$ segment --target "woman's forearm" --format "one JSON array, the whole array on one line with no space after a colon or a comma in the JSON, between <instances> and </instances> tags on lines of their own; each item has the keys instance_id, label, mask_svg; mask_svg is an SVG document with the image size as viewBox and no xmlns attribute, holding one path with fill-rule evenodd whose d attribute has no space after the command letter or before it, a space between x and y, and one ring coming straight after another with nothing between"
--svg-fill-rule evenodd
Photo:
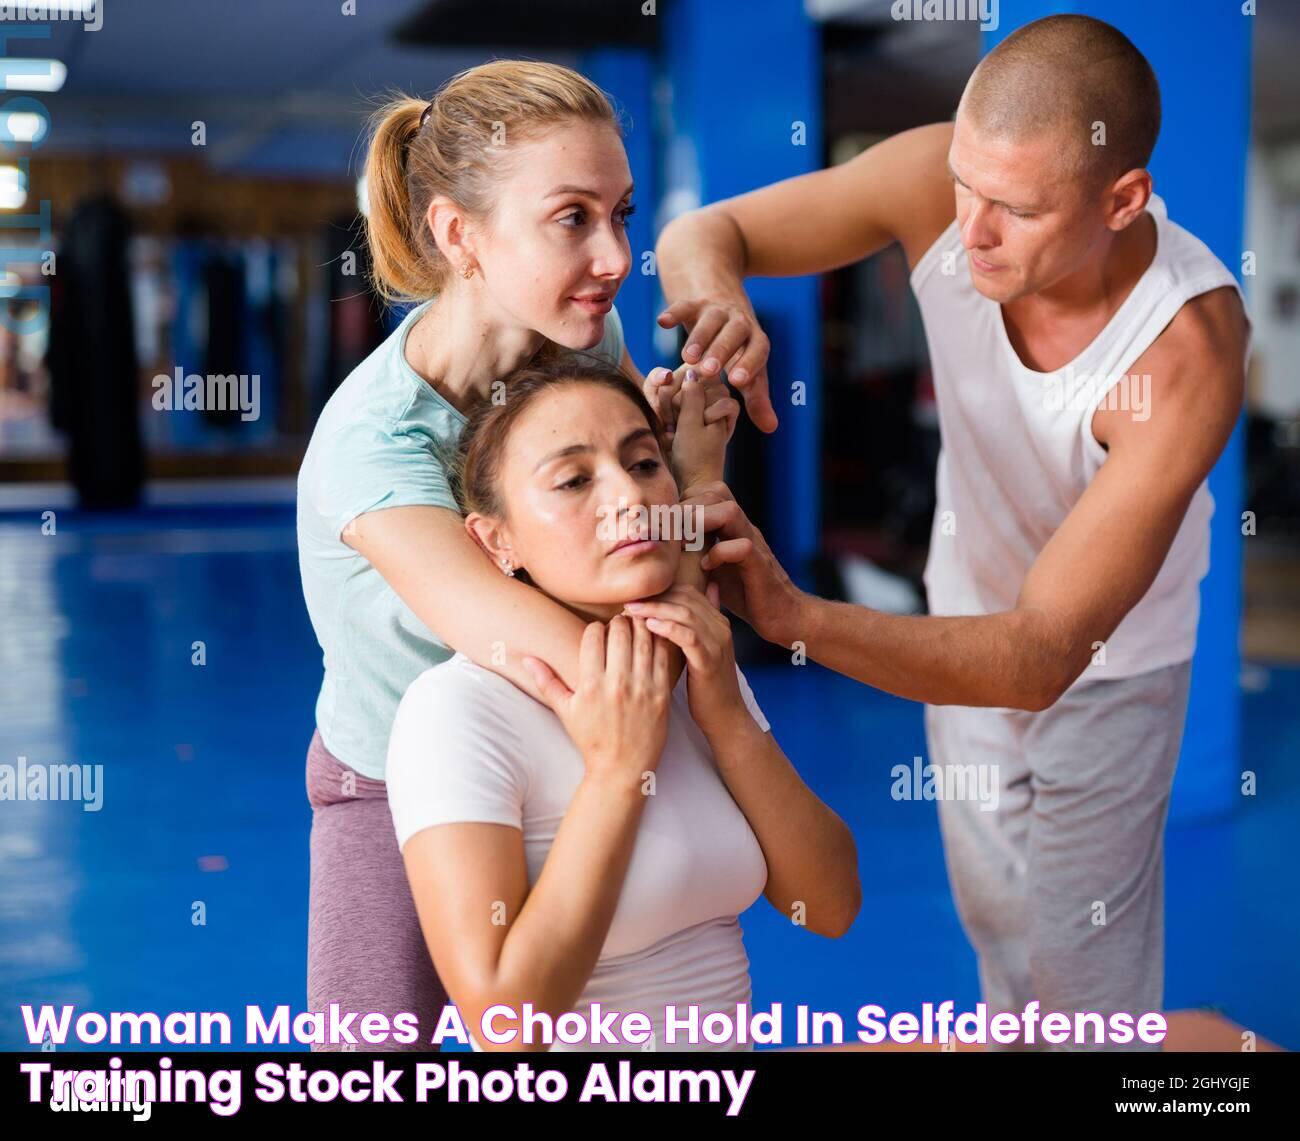
<instances>
[{"instance_id":1,"label":"woman's forearm","mask_svg":"<svg viewBox=\"0 0 1300 1141\"><path fill-rule=\"evenodd\" d=\"M745 815L760 844L769 868L765 895L776 908L819 934L837 938L849 928L860 907L861 895L855 842L846 824L806 786L770 732L763 732L746 709L734 730L709 738L717 767L732 796Z\"/></svg>"},{"instance_id":2,"label":"woman's forearm","mask_svg":"<svg viewBox=\"0 0 1300 1141\"><path fill-rule=\"evenodd\" d=\"M447 508L422 506L394 508L360 515L349 530L348 542L374 566L411 611L435 636L479 665L504 677L539 701L544 699L522 661L527 655L545 661L571 690L577 686L580 645L587 622L545 593L500 572L465 531L462 517ZM669 660L674 684L684 668L684 658L676 647Z\"/></svg>"},{"instance_id":3,"label":"woman's forearm","mask_svg":"<svg viewBox=\"0 0 1300 1141\"><path fill-rule=\"evenodd\" d=\"M476 1022L486 1007L500 1002L518 1011L525 1002L555 1018L572 1009L591 977L611 926L632 854L645 800L640 784L586 775L576 790L549 851L541 873L505 937L492 981L485 989L473 1014ZM545 1045L514 1042L494 1048L512 1050L545 1050Z\"/></svg>"}]
</instances>

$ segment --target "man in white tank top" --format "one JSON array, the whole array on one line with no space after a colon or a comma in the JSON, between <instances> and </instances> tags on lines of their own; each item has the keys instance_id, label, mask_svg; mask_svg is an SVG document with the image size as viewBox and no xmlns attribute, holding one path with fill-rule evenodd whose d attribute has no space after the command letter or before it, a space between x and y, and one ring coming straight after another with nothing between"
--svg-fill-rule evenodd
<instances>
[{"instance_id":1,"label":"man in white tank top","mask_svg":"<svg viewBox=\"0 0 1300 1141\"><path fill-rule=\"evenodd\" d=\"M930 761L979 782L991 774L998 798L939 800L947 864L960 917L978 953L983 996L992 1013L1040 1002L1042 1011L1157 1012L1163 1003L1163 826L1181 738L1213 504L1205 482L1241 411L1249 328L1234 277L1198 239L1171 221L1146 169L1160 125L1159 88L1147 61L1117 29L1083 16L1056 16L1022 27L980 62L952 122L904 132L839 165L722 202L676 219L661 235L657 260L671 320L692 330L684 357L712 375L724 364L760 428L776 427L764 371L768 347L743 289L743 278L824 273L901 242L926 325L942 434L937 507L926 574L931 617L902 617L815 598L796 589L738 507L705 564L718 569L725 602L768 639L880 689L925 703ZM717 484L695 492L703 502L730 495Z\"/></svg>"}]
</instances>

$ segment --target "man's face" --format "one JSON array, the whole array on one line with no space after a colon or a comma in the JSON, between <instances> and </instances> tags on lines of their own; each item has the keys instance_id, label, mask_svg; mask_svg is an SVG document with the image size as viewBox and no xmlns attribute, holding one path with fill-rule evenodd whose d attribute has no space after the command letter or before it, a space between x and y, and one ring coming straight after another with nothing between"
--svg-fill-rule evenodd
<instances>
[{"instance_id":1,"label":"man's face","mask_svg":"<svg viewBox=\"0 0 1300 1141\"><path fill-rule=\"evenodd\" d=\"M1014 142L982 132L959 111L949 153L949 171L954 181L956 214L975 289L1001 304L1048 288L1084 265L1111 232L1105 224L1102 196L1069 173L1063 158L1066 142L1048 135L1028 141Z\"/></svg>"}]
</instances>

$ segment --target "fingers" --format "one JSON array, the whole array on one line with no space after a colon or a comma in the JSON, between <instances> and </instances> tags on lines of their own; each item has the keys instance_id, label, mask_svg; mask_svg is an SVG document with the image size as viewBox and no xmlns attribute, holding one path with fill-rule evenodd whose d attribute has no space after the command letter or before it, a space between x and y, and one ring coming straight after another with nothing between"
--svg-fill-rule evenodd
<instances>
[{"instance_id":1,"label":"fingers","mask_svg":"<svg viewBox=\"0 0 1300 1141\"><path fill-rule=\"evenodd\" d=\"M699 532L716 535L720 540L735 539L750 539L755 533L754 528L724 482L715 481L692 485L685 489L680 500L683 507L691 511L692 526ZM708 570L708 564L705 560L701 565Z\"/></svg>"},{"instance_id":2,"label":"fingers","mask_svg":"<svg viewBox=\"0 0 1300 1141\"><path fill-rule=\"evenodd\" d=\"M717 617L703 593L694 587L686 584L675 584L661 594L648 599L636 600L625 605L625 610L632 615L671 621L703 632Z\"/></svg>"},{"instance_id":3,"label":"fingers","mask_svg":"<svg viewBox=\"0 0 1300 1141\"><path fill-rule=\"evenodd\" d=\"M770 399L767 372L763 369L756 373L750 380L742 381L733 375L732 382L741 391L750 420L761 430L767 433L774 432L779 424Z\"/></svg>"},{"instance_id":4,"label":"fingers","mask_svg":"<svg viewBox=\"0 0 1300 1141\"><path fill-rule=\"evenodd\" d=\"M700 302L691 300L685 300L674 303L659 315L658 322L663 328L671 328L683 323L691 324L700 306Z\"/></svg>"},{"instance_id":5,"label":"fingers","mask_svg":"<svg viewBox=\"0 0 1300 1141\"><path fill-rule=\"evenodd\" d=\"M740 409L740 403L731 397L722 397L706 404L703 417L706 424L712 423L725 419L735 419Z\"/></svg>"},{"instance_id":6,"label":"fingers","mask_svg":"<svg viewBox=\"0 0 1300 1141\"><path fill-rule=\"evenodd\" d=\"M666 368L660 367L651 370L645 378L643 386L643 393L647 400L655 410L659 411L659 394L661 389L671 376L671 371ZM663 421L662 412L660 416L661 424Z\"/></svg>"},{"instance_id":7,"label":"fingers","mask_svg":"<svg viewBox=\"0 0 1300 1141\"><path fill-rule=\"evenodd\" d=\"M676 371L664 369L663 374L652 391L646 394L657 411L666 431L670 436L675 431L681 399L681 391L686 378L694 374L694 369L682 364Z\"/></svg>"},{"instance_id":8,"label":"fingers","mask_svg":"<svg viewBox=\"0 0 1300 1141\"><path fill-rule=\"evenodd\" d=\"M720 590L719 585L715 582L710 581L706 585L706 597L710 604L716 609L721 610L720 597Z\"/></svg>"},{"instance_id":9,"label":"fingers","mask_svg":"<svg viewBox=\"0 0 1300 1141\"><path fill-rule=\"evenodd\" d=\"M690 615L689 609L679 608L673 612L683 617L681 621L647 615L644 619L648 630L657 636L657 641L671 642L681 649L687 661L688 668L698 672L709 673L711 657L709 649Z\"/></svg>"},{"instance_id":10,"label":"fingers","mask_svg":"<svg viewBox=\"0 0 1300 1141\"><path fill-rule=\"evenodd\" d=\"M741 538L725 539L714 544L701 559L701 568L707 571L713 570L721 566L742 564L752 554L753 544L750 538Z\"/></svg>"},{"instance_id":11,"label":"fingers","mask_svg":"<svg viewBox=\"0 0 1300 1141\"><path fill-rule=\"evenodd\" d=\"M679 387L680 383L673 373L668 372L656 391L657 409L662 423L669 429L675 428L676 412L674 405L674 397Z\"/></svg>"},{"instance_id":12,"label":"fingers","mask_svg":"<svg viewBox=\"0 0 1300 1141\"><path fill-rule=\"evenodd\" d=\"M647 399L655 409L664 428L670 435L675 433L682 417L681 410L687 379L693 377L697 381L703 381L701 386L704 397L703 425L707 426L726 420L726 439L730 439L738 422L741 404L730 395L720 376L705 379L694 366L684 365L675 372L662 368L657 368L647 375L643 391Z\"/></svg>"},{"instance_id":13,"label":"fingers","mask_svg":"<svg viewBox=\"0 0 1300 1141\"><path fill-rule=\"evenodd\" d=\"M689 364L698 364L703 377L712 378L728 365L728 379L744 396L746 410L752 422L761 430L769 433L776 430L778 421L771 399L767 369L770 352L770 341L746 306L689 300L675 303L659 315L659 324L667 329L684 324L690 331L681 359Z\"/></svg>"},{"instance_id":14,"label":"fingers","mask_svg":"<svg viewBox=\"0 0 1300 1141\"><path fill-rule=\"evenodd\" d=\"M735 500L729 488L723 481L710 481L693 485L684 491L682 502L698 502L706 504L711 504Z\"/></svg>"},{"instance_id":15,"label":"fingers","mask_svg":"<svg viewBox=\"0 0 1300 1141\"><path fill-rule=\"evenodd\" d=\"M698 364L705 355L704 350L712 345L716 337L728 323L729 318L728 311L717 305L707 305L697 317L691 329L688 341L682 352L682 359L690 364ZM722 362L710 354L708 358L713 366L705 372L711 375L720 369Z\"/></svg>"},{"instance_id":16,"label":"fingers","mask_svg":"<svg viewBox=\"0 0 1300 1141\"><path fill-rule=\"evenodd\" d=\"M706 338L704 331L710 328L709 321L710 314L706 313L691 335L691 343L702 345L700 365L702 372L707 376L714 376L720 372L724 363L730 360L755 332L756 327L747 316L733 312L710 338Z\"/></svg>"},{"instance_id":17,"label":"fingers","mask_svg":"<svg viewBox=\"0 0 1300 1141\"><path fill-rule=\"evenodd\" d=\"M686 378L693 376L700 382L705 396L705 409L720 401L730 399L728 390L721 377L703 377L701 371L695 366L684 366L682 368L683 383ZM674 408L680 408L684 384L680 383L675 386Z\"/></svg>"},{"instance_id":18,"label":"fingers","mask_svg":"<svg viewBox=\"0 0 1300 1141\"><path fill-rule=\"evenodd\" d=\"M617 616L609 621L606 638L604 669L606 673L617 678L625 678L629 675L632 664L632 632L629 620L621 616Z\"/></svg>"},{"instance_id":19,"label":"fingers","mask_svg":"<svg viewBox=\"0 0 1300 1141\"><path fill-rule=\"evenodd\" d=\"M660 637L680 647L686 657L688 666L698 671L707 670L707 660L702 651L696 632L692 627L672 621L655 618L646 618L647 628Z\"/></svg>"},{"instance_id":20,"label":"fingers","mask_svg":"<svg viewBox=\"0 0 1300 1141\"><path fill-rule=\"evenodd\" d=\"M715 401L706 407L704 417L706 425L720 421L725 421L727 441L731 439L738 421L741 406L735 399L728 397Z\"/></svg>"},{"instance_id":21,"label":"fingers","mask_svg":"<svg viewBox=\"0 0 1300 1141\"><path fill-rule=\"evenodd\" d=\"M606 648L606 628L602 622L591 622L585 627L579 653L579 674L581 686L592 685L602 674L605 666Z\"/></svg>"},{"instance_id":22,"label":"fingers","mask_svg":"<svg viewBox=\"0 0 1300 1141\"><path fill-rule=\"evenodd\" d=\"M755 329L744 346L739 358L728 372L729 378L733 384L743 385L761 371L765 371L770 351L770 343L766 335L759 329Z\"/></svg>"},{"instance_id":23,"label":"fingers","mask_svg":"<svg viewBox=\"0 0 1300 1141\"><path fill-rule=\"evenodd\" d=\"M680 389L681 380L667 367L657 367L647 377L643 391L646 398L656 412L666 434L670 436L675 429L676 409L675 395Z\"/></svg>"},{"instance_id":24,"label":"fingers","mask_svg":"<svg viewBox=\"0 0 1300 1141\"><path fill-rule=\"evenodd\" d=\"M656 692L663 692L671 689L669 642L664 638L653 635L653 682Z\"/></svg>"},{"instance_id":25,"label":"fingers","mask_svg":"<svg viewBox=\"0 0 1300 1141\"><path fill-rule=\"evenodd\" d=\"M687 372L681 388L681 406L677 418L679 429L686 424L695 429L705 425L704 413L705 409L705 386L698 380L694 368Z\"/></svg>"},{"instance_id":26,"label":"fingers","mask_svg":"<svg viewBox=\"0 0 1300 1141\"><path fill-rule=\"evenodd\" d=\"M646 628L644 620L640 618L633 618L632 649L633 675L648 682L652 679L654 635Z\"/></svg>"},{"instance_id":27,"label":"fingers","mask_svg":"<svg viewBox=\"0 0 1300 1141\"><path fill-rule=\"evenodd\" d=\"M736 501L728 499L721 500L691 495L680 500L684 511L689 510L693 526L699 531L706 533L713 533L724 529L742 513ZM730 530L737 530L734 526Z\"/></svg>"},{"instance_id":28,"label":"fingers","mask_svg":"<svg viewBox=\"0 0 1300 1141\"><path fill-rule=\"evenodd\" d=\"M545 662L533 657L527 656L522 659L522 664L532 678L544 702L554 711L559 712L574 695Z\"/></svg>"},{"instance_id":29,"label":"fingers","mask_svg":"<svg viewBox=\"0 0 1300 1141\"><path fill-rule=\"evenodd\" d=\"M655 599L639 600L625 604L625 610L638 617L673 621L686 625L691 621L691 611L684 601L669 601L668 596L672 592L665 592L665 594Z\"/></svg>"},{"instance_id":30,"label":"fingers","mask_svg":"<svg viewBox=\"0 0 1300 1141\"><path fill-rule=\"evenodd\" d=\"M738 504L733 500L725 500L717 503L704 505L701 510L702 519L700 525L706 534L713 533L723 539L749 538L753 529L751 524Z\"/></svg>"},{"instance_id":31,"label":"fingers","mask_svg":"<svg viewBox=\"0 0 1300 1141\"><path fill-rule=\"evenodd\" d=\"M721 611L702 594L693 590L679 603L648 603L645 619L648 630L680 647L690 668L697 673L712 675L722 657L728 653L731 637L730 624Z\"/></svg>"}]
</instances>

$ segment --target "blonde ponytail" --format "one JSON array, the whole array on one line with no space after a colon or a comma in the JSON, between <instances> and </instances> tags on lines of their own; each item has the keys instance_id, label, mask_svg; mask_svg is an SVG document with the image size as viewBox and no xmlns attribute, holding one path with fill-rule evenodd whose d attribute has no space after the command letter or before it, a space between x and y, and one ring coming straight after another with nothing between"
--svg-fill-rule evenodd
<instances>
[{"instance_id":1,"label":"blonde ponytail","mask_svg":"<svg viewBox=\"0 0 1300 1141\"><path fill-rule=\"evenodd\" d=\"M367 201L366 229L372 262L372 275L375 288L384 299L391 302L431 297L441 286L440 274L435 269L437 250L432 260L422 247L418 233L413 232L413 212L407 180L406 158L409 145L418 131L426 105L413 98L399 97L382 106L372 119L373 131L364 171Z\"/></svg>"},{"instance_id":2,"label":"blonde ponytail","mask_svg":"<svg viewBox=\"0 0 1300 1141\"><path fill-rule=\"evenodd\" d=\"M605 94L578 72L555 64L500 59L463 71L445 83L430 103L399 94L381 107L371 119L371 142L365 165L367 203L366 230L372 263L372 282L377 293L389 303L426 300L445 289L452 269L438 249L425 219L430 201L444 194L473 217L488 218L495 200L493 185L503 172L501 137L513 143L531 140L548 127L576 119L607 123L622 136L619 119Z\"/></svg>"}]
</instances>

